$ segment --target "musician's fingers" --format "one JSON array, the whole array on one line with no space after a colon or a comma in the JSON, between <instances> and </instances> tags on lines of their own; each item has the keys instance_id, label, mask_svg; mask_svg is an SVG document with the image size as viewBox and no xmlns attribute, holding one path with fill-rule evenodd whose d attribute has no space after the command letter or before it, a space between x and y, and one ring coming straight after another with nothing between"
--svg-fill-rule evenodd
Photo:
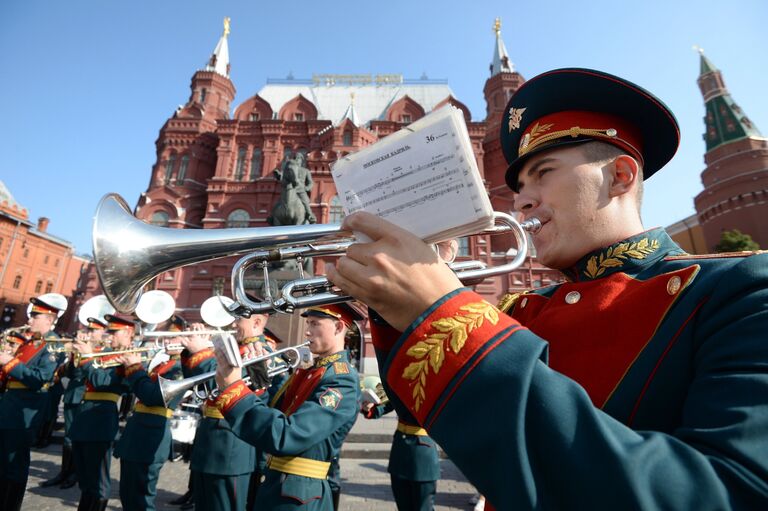
<instances>
[{"instance_id":1,"label":"musician's fingers","mask_svg":"<svg viewBox=\"0 0 768 511\"><path fill-rule=\"evenodd\" d=\"M453 262L458 252L459 244L457 239L451 239L446 241L440 242L436 244L436 250L439 256L444 262L449 263Z\"/></svg>"}]
</instances>

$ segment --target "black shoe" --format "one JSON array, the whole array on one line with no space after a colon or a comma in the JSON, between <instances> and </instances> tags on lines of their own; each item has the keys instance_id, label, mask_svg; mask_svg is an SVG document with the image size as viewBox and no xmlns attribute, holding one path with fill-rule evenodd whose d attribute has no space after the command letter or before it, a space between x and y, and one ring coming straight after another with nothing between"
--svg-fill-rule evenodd
<instances>
[{"instance_id":1,"label":"black shoe","mask_svg":"<svg viewBox=\"0 0 768 511\"><path fill-rule=\"evenodd\" d=\"M58 485L62 484L66 480L66 476L63 471L54 477L54 478L40 482L39 485L41 487L49 487Z\"/></svg>"},{"instance_id":2,"label":"black shoe","mask_svg":"<svg viewBox=\"0 0 768 511\"><path fill-rule=\"evenodd\" d=\"M188 490L185 494L175 499L169 501L168 503L172 505L183 505L187 503L192 502L193 498L192 490Z\"/></svg>"},{"instance_id":3,"label":"black shoe","mask_svg":"<svg viewBox=\"0 0 768 511\"><path fill-rule=\"evenodd\" d=\"M190 510L195 508L194 503L195 502L191 501L181 505L180 509L183 510Z\"/></svg>"},{"instance_id":4,"label":"black shoe","mask_svg":"<svg viewBox=\"0 0 768 511\"><path fill-rule=\"evenodd\" d=\"M59 487L61 489L68 489L74 486L78 483L78 478L76 474L75 473L71 473L62 481Z\"/></svg>"}]
</instances>

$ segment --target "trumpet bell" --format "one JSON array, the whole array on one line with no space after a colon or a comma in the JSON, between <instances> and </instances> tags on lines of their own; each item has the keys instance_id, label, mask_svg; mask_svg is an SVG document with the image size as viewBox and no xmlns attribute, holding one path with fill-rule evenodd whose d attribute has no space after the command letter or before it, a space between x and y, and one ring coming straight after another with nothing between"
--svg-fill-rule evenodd
<instances>
[{"instance_id":1,"label":"trumpet bell","mask_svg":"<svg viewBox=\"0 0 768 511\"><path fill-rule=\"evenodd\" d=\"M95 214L92 234L94 260L103 289L111 304L121 313L134 312L145 285L163 272L199 262L246 253L254 250L266 248L277 260L281 257L274 247L289 246L307 242L329 242L341 238L348 238L350 234L340 230L340 226L320 224L250 228L212 229L180 229L159 227L138 220L132 215L126 201L116 194L108 194L102 198Z\"/></svg>"},{"instance_id":2,"label":"trumpet bell","mask_svg":"<svg viewBox=\"0 0 768 511\"><path fill-rule=\"evenodd\" d=\"M169 319L175 313L175 301L169 293L161 290L152 290L143 294L140 298L135 311L136 316L145 323L152 324L159 324Z\"/></svg>"},{"instance_id":3,"label":"trumpet bell","mask_svg":"<svg viewBox=\"0 0 768 511\"><path fill-rule=\"evenodd\" d=\"M236 317L230 314L228 310L229 306L235 303L231 298L224 296L212 296L205 300L200 309L200 314L204 322L210 326L220 328L228 325L235 321Z\"/></svg>"}]
</instances>

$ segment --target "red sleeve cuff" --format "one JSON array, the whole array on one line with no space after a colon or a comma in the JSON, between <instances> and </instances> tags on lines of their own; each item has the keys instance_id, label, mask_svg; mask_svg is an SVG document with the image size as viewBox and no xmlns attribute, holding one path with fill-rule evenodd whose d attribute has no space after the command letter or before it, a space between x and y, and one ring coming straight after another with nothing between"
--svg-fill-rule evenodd
<instances>
[{"instance_id":1,"label":"red sleeve cuff","mask_svg":"<svg viewBox=\"0 0 768 511\"><path fill-rule=\"evenodd\" d=\"M246 396L252 393L242 379L237 381L222 391L215 400L215 406L224 414L231 410L238 402Z\"/></svg>"},{"instance_id":2,"label":"red sleeve cuff","mask_svg":"<svg viewBox=\"0 0 768 511\"><path fill-rule=\"evenodd\" d=\"M428 415L459 371L465 370L469 373L480 360L476 355L493 339L506 330L521 328L518 322L503 313L476 293L468 290L453 295L430 311L422 321L416 325L394 355L387 372L387 382L420 424L425 424ZM478 357L483 358L490 349L486 349Z\"/></svg>"},{"instance_id":3,"label":"red sleeve cuff","mask_svg":"<svg viewBox=\"0 0 768 511\"><path fill-rule=\"evenodd\" d=\"M125 368L125 372L124 377L128 377L139 371L143 369L143 367L141 363L135 363Z\"/></svg>"},{"instance_id":4,"label":"red sleeve cuff","mask_svg":"<svg viewBox=\"0 0 768 511\"><path fill-rule=\"evenodd\" d=\"M21 363L21 361L17 358L13 358L7 363L2 367L2 371L6 374L10 374L11 370Z\"/></svg>"}]
</instances>

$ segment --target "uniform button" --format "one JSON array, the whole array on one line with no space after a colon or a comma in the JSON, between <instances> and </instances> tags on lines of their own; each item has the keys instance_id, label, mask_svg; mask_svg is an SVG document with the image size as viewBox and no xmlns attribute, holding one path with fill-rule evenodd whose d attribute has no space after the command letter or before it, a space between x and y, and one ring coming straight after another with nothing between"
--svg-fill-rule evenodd
<instances>
[{"instance_id":1,"label":"uniform button","mask_svg":"<svg viewBox=\"0 0 768 511\"><path fill-rule=\"evenodd\" d=\"M520 305L521 308L525 308L527 304L528 300L527 298L523 298Z\"/></svg>"},{"instance_id":2,"label":"uniform button","mask_svg":"<svg viewBox=\"0 0 768 511\"><path fill-rule=\"evenodd\" d=\"M580 300L581 296L579 292L577 291L570 291L565 297L565 299L566 303L570 304L574 304L578 302Z\"/></svg>"},{"instance_id":3,"label":"uniform button","mask_svg":"<svg viewBox=\"0 0 768 511\"><path fill-rule=\"evenodd\" d=\"M667 291L670 295L674 295L680 290L681 286L681 279L677 276L673 276L668 282L667 287Z\"/></svg>"}]
</instances>

